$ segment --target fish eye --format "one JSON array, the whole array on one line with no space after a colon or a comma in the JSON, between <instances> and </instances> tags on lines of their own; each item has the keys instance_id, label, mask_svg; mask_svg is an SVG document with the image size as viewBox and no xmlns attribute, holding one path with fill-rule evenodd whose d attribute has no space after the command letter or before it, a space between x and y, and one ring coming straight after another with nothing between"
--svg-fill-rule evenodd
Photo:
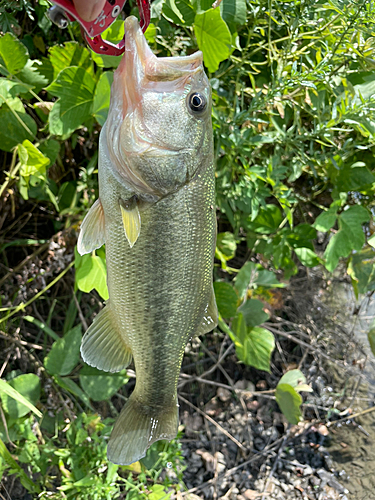
<instances>
[{"instance_id":1,"label":"fish eye","mask_svg":"<svg viewBox=\"0 0 375 500\"><path fill-rule=\"evenodd\" d=\"M207 101L206 97L202 94L197 92L194 92L189 95L188 99L188 103L191 110L191 111L200 113L201 112L205 110L207 105Z\"/></svg>"}]
</instances>

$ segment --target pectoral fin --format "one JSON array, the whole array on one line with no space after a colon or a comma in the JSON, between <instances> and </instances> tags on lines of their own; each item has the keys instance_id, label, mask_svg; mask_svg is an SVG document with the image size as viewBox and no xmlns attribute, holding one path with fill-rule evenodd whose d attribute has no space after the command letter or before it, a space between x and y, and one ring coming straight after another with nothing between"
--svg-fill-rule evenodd
<instances>
[{"instance_id":1,"label":"pectoral fin","mask_svg":"<svg viewBox=\"0 0 375 500\"><path fill-rule=\"evenodd\" d=\"M111 372L117 372L127 367L130 363L132 355L130 349L126 344L118 331L118 327L108 301L104 309L97 315L85 334L82 340L81 349L82 358L88 364L101 370Z\"/></svg>"},{"instance_id":2,"label":"pectoral fin","mask_svg":"<svg viewBox=\"0 0 375 500\"><path fill-rule=\"evenodd\" d=\"M139 236L141 228L141 219L139 211L137 204L137 197L133 196L131 199L126 201L120 200L120 205L125 235L128 241L131 249L133 247L137 240Z\"/></svg>"},{"instance_id":3,"label":"pectoral fin","mask_svg":"<svg viewBox=\"0 0 375 500\"><path fill-rule=\"evenodd\" d=\"M218 322L218 313L215 296L214 291L212 286L212 289L210 299L205 309L204 314L203 320L196 333L197 336L202 335L211 331L217 326Z\"/></svg>"},{"instance_id":4,"label":"pectoral fin","mask_svg":"<svg viewBox=\"0 0 375 500\"><path fill-rule=\"evenodd\" d=\"M101 247L105 242L105 224L103 208L99 197L92 206L81 224L80 232L77 245L77 249L80 255L90 253L94 250Z\"/></svg>"}]
</instances>

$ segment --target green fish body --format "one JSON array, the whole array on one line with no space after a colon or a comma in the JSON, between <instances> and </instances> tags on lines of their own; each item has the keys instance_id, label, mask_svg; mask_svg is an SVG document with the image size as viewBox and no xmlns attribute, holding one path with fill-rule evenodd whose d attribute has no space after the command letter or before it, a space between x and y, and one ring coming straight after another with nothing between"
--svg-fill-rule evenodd
<instances>
[{"instance_id":1,"label":"green fish body","mask_svg":"<svg viewBox=\"0 0 375 500\"><path fill-rule=\"evenodd\" d=\"M217 323L217 310L212 288L212 272L216 233L213 152L210 87L203 69L201 52L180 58L158 58L151 52L135 18L131 17L125 21L126 43L125 55L115 75L111 93L111 105L107 121L101 132L99 147L99 197L82 224L77 250L83 255L106 243L107 281L110 298L82 339L81 353L86 363L106 371L115 372L126 368L133 357L136 371L136 386L115 424L108 446L108 459L115 463L127 465L142 458L151 444L158 439L173 439L177 434L178 419L177 383L186 344L194 336L210 331Z\"/></svg>"}]
</instances>

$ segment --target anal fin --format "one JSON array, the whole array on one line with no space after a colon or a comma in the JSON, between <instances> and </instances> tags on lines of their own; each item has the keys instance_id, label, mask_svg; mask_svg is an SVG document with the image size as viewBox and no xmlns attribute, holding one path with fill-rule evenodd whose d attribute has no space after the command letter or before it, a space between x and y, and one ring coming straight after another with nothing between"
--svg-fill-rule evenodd
<instances>
[{"instance_id":1,"label":"anal fin","mask_svg":"<svg viewBox=\"0 0 375 500\"><path fill-rule=\"evenodd\" d=\"M137 204L137 197L133 196L131 199L126 201L120 200L120 205L122 217L123 224L125 235L130 246L131 249L136 242L139 236L141 228L141 219L139 211Z\"/></svg>"},{"instance_id":2,"label":"anal fin","mask_svg":"<svg viewBox=\"0 0 375 500\"><path fill-rule=\"evenodd\" d=\"M104 211L99 197L92 206L81 224L80 232L77 244L77 249L79 254L82 255L89 253L96 249L101 247L105 242L105 228Z\"/></svg>"},{"instance_id":3,"label":"anal fin","mask_svg":"<svg viewBox=\"0 0 375 500\"><path fill-rule=\"evenodd\" d=\"M196 336L202 335L211 331L217 326L218 322L218 312L213 286L212 287L211 295L204 312L204 316L202 321L196 332Z\"/></svg>"},{"instance_id":4,"label":"anal fin","mask_svg":"<svg viewBox=\"0 0 375 500\"><path fill-rule=\"evenodd\" d=\"M101 370L111 372L118 372L125 368L130 364L132 356L130 348L126 344L117 329L110 306L109 301L104 308L95 318L83 337L81 347L81 352L83 360L88 364Z\"/></svg>"}]
</instances>

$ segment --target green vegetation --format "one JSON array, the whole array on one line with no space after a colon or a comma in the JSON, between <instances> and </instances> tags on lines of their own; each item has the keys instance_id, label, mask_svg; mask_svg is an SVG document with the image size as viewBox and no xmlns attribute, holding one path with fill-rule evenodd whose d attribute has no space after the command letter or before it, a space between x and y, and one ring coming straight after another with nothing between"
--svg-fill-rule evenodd
<instances>
[{"instance_id":1,"label":"green vegetation","mask_svg":"<svg viewBox=\"0 0 375 500\"><path fill-rule=\"evenodd\" d=\"M220 314L219 331L232 339L240 362L270 373L275 334L261 325L270 318L263 305L275 301L275 289L284 288L301 267L321 266L330 274L340 265L349 274L356 294L375 291L375 241L373 220L375 181L375 59L375 7L371 2L327 0L223 0L216 9L209 0L154 0L151 23L146 35L152 49L160 56L186 55L201 48L213 91L213 122L216 157L218 237L214 275L216 297ZM72 23L66 31L57 30L45 16L48 2L7 2L0 0L0 160L3 167L0 179L0 222L4 226L0 242L2 259L0 331L4 346L0 383L0 474L16 475L26 489L39 498L98 498L147 498L158 500L183 487L182 479L183 463L178 442L155 444L141 464L123 468L106 462L106 444L113 420L104 415L116 416L114 401L121 398L130 373L108 374L82 365L79 354L82 326L99 309L98 302L108 299L104 248L82 258L74 250L77 227L97 196L97 136L108 112L110 87L119 59L93 54L83 43L77 23ZM297 423L301 417L301 391L311 391L302 373L295 369L281 377L276 389L276 400L289 422ZM120 19L107 31L106 38L118 41L123 35L123 24ZM15 346L27 361L21 362L7 347ZM136 13L133 3L126 5L126 13ZM169 461L175 475L165 474ZM369 340L374 351L374 336L370 331Z\"/></svg>"}]
</instances>

